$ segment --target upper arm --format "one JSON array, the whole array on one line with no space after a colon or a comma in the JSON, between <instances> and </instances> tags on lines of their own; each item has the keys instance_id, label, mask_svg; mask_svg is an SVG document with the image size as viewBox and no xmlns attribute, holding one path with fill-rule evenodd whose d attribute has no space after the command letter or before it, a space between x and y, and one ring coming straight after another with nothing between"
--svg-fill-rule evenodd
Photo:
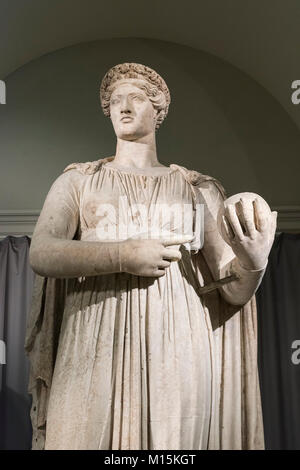
<instances>
[{"instance_id":1,"label":"upper arm","mask_svg":"<svg viewBox=\"0 0 300 470\"><path fill-rule=\"evenodd\" d=\"M202 248L202 252L206 261L215 280L218 280L225 275L224 268L236 257L232 249L223 239L219 231L217 223L218 210L223 206L223 197L220 191L214 182L210 180L203 183L197 187L201 201L204 205L204 243Z\"/></svg>"},{"instance_id":2,"label":"upper arm","mask_svg":"<svg viewBox=\"0 0 300 470\"><path fill-rule=\"evenodd\" d=\"M43 239L56 238L72 239L77 229L79 218L80 193L79 189L81 176L77 170L70 170L60 175L53 183L47 195L33 234L32 241L33 247Z\"/></svg>"}]
</instances>

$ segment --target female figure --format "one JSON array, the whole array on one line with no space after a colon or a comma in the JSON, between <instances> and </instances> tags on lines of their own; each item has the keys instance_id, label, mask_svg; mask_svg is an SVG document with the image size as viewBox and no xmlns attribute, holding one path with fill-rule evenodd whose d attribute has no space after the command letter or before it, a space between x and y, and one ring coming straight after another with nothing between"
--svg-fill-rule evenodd
<instances>
[{"instance_id":1,"label":"female figure","mask_svg":"<svg viewBox=\"0 0 300 470\"><path fill-rule=\"evenodd\" d=\"M38 276L26 343L26 347L32 362L30 390L33 395L32 417L34 430L33 447L51 449L178 449L263 448L263 436L256 361L256 314L254 294L262 278L274 236L276 214L265 220L260 203L241 198L238 213L234 204L227 207L223 226L231 245L225 243L217 227L217 216L226 196L221 184L213 178L174 164L166 167L157 161L155 133L167 114L171 96L164 80L153 70L140 64L126 63L111 68L102 80L100 96L104 113L110 117L117 137L116 155L89 163L70 164L53 184L48 194L32 238L30 254L31 265ZM224 278L218 288L208 293L202 287Z\"/></svg>"}]
</instances>

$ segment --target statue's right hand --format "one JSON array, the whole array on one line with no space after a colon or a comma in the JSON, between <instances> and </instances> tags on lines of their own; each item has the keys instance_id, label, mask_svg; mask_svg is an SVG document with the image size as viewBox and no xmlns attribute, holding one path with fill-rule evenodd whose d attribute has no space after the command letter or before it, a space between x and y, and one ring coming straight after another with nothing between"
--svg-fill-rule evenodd
<instances>
[{"instance_id":1,"label":"statue's right hand","mask_svg":"<svg viewBox=\"0 0 300 470\"><path fill-rule=\"evenodd\" d=\"M140 276L151 277L160 277L165 275L165 269L170 266L171 261L179 261L181 258L181 254L179 249L180 245L188 242L192 240L192 237L188 236L169 240L159 239L138 239L130 238L124 241L120 242L120 260L121 272L125 272ZM168 246L173 246L172 248L168 248Z\"/></svg>"}]
</instances>

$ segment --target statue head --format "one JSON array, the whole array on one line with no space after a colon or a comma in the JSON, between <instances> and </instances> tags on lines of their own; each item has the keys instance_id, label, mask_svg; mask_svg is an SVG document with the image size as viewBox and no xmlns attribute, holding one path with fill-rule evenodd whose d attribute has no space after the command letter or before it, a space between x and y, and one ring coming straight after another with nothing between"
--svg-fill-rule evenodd
<instances>
[{"instance_id":1,"label":"statue head","mask_svg":"<svg viewBox=\"0 0 300 470\"><path fill-rule=\"evenodd\" d=\"M141 137L157 130L167 115L170 102L170 94L167 86L164 80L152 69L144 65L133 63L123 63L112 67L105 75L101 83L100 92L100 99L102 108L105 115L111 118L117 137L128 139Z\"/></svg>"}]
</instances>

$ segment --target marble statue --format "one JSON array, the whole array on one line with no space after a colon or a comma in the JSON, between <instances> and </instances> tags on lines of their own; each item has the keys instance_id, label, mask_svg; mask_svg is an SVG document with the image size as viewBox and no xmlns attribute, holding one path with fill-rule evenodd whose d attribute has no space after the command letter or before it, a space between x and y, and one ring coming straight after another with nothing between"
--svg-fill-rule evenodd
<instances>
[{"instance_id":1,"label":"marble statue","mask_svg":"<svg viewBox=\"0 0 300 470\"><path fill-rule=\"evenodd\" d=\"M264 274L275 233L277 216L259 195L244 192L227 199L222 184L213 177L174 163L168 167L158 162L155 135L168 113L171 95L163 78L149 67L134 63L124 63L112 67L103 78L100 90L100 100L105 115L110 117L117 139L115 155L90 162L71 163L54 182L47 196L33 234L30 251L30 262L36 277L25 347L31 362L29 390L32 396L33 449L137 449L154 450L215 449L263 449L264 441L257 363L257 338L255 293Z\"/></svg>"}]
</instances>

